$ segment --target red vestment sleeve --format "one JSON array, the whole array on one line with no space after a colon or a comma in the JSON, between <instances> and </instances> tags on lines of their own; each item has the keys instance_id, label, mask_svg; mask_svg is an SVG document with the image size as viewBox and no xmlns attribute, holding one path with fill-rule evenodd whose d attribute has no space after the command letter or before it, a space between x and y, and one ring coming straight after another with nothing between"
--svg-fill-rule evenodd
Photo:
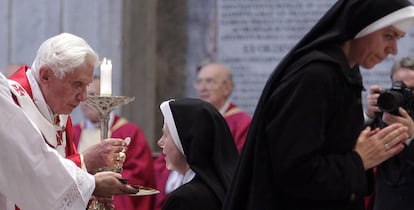
<instances>
[{"instance_id":1,"label":"red vestment sleeve","mask_svg":"<svg viewBox=\"0 0 414 210\"><path fill-rule=\"evenodd\" d=\"M72 161L79 167L81 167L81 163L80 154L77 153L77 150L74 143L73 137L72 122L70 116L69 116L67 120L65 131L66 131L66 158Z\"/></svg>"}]
</instances>

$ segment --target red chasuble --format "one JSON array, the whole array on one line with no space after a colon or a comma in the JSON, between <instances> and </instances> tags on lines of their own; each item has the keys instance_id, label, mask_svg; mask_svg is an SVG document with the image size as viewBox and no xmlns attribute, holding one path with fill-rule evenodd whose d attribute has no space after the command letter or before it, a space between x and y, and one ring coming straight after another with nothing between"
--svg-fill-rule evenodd
<instances>
[{"instance_id":1,"label":"red chasuble","mask_svg":"<svg viewBox=\"0 0 414 210\"><path fill-rule=\"evenodd\" d=\"M66 127L65 126L66 144L65 150L66 154L66 158L71 160L79 167L81 167L80 155L78 154L73 140L72 127L72 122L70 116L69 116L67 120ZM32 91L30 85L30 84L26 75L26 71L30 68L28 66L24 65L22 67L9 77L9 79L13 80L19 83L25 90L30 96L32 99L33 97Z\"/></svg>"},{"instance_id":2,"label":"red chasuble","mask_svg":"<svg viewBox=\"0 0 414 210\"><path fill-rule=\"evenodd\" d=\"M251 121L251 117L246 113L232 103L231 103L229 107L224 114L224 117L230 129L232 134L239 153L240 154L244 144L245 143L248 131Z\"/></svg>"}]
</instances>

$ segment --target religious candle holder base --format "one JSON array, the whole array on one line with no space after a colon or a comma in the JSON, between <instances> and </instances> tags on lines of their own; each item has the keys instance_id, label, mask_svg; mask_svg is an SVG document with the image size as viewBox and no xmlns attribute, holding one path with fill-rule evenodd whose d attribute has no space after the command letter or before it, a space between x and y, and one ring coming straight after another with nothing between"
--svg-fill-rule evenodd
<instances>
[{"instance_id":1,"label":"religious candle holder base","mask_svg":"<svg viewBox=\"0 0 414 210\"><path fill-rule=\"evenodd\" d=\"M100 128L101 140L108 138L108 128L109 116L110 112L116 108L129 103L134 100L134 97L122 96L88 96L86 103L90 105L96 109L99 113L100 124ZM91 203L88 208L88 210L107 210L112 208L107 207L104 203L100 203L97 199L93 199ZM122 170L122 163L112 167L105 167L98 170L100 171L112 171L120 173Z\"/></svg>"}]
</instances>

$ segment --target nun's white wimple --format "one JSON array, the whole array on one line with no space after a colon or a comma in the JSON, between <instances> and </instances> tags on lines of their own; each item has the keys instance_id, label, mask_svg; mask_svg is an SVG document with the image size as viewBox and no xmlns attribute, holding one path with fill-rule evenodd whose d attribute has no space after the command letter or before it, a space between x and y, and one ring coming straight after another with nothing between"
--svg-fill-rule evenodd
<instances>
[{"instance_id":1,"label":"nun's white wimple","mask_svg":"<svg viewBox=\"0 0 414 210\"><path fill-rule=\"evenodd\" d=\"M401 9L395 11L381 18L367 26L358 33L355 37L355 38L359 38L384 28L392 25L398 29L404 32L408 31L410 27L414 25L414 6L408 6Z\"/></svg>"},{"instance_id":2,"label":"nun's white wimple","mask_svg":"<svg viewBox=\"0 0 414 210\"><path fill-rule=\"evenodd\" d=\"M170 100L162 102L160 106L161 111L164 117L164 122L166 123L174 142L177 147L181 153L185 156L183 149L178 133L173 116L171 110L169 103L172 101L174 101L174 99L170 99Z\"/></svg>"}]
</instances>

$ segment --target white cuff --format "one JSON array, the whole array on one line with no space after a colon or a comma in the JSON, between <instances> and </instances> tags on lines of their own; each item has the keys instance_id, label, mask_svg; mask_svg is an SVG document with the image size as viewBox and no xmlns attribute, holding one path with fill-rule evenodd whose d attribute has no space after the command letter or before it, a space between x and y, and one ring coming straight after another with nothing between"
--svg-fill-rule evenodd
<instances>
[{"instance_id":1,"label":"white cuff","mask_svg":"<svg viewBox=\"0 0 414 210\"><path fill-rule=\"evenodd\" d=\"M410 145L411 142L414 138L412 137L409 138L409 139L404 142L407 146Z\"/></svg>"},{"instance_id":2,"label":"white cuff","mask_svg":"<svg viewBox=\"0 0 414 210\"><path fill-rule=\"evenodd\" d=\"M366 113L365 111L363 112L364 116L364 121L365 125L370 124L374 121L374 119L369 117Z\"/></svg>"}]
</instances>

